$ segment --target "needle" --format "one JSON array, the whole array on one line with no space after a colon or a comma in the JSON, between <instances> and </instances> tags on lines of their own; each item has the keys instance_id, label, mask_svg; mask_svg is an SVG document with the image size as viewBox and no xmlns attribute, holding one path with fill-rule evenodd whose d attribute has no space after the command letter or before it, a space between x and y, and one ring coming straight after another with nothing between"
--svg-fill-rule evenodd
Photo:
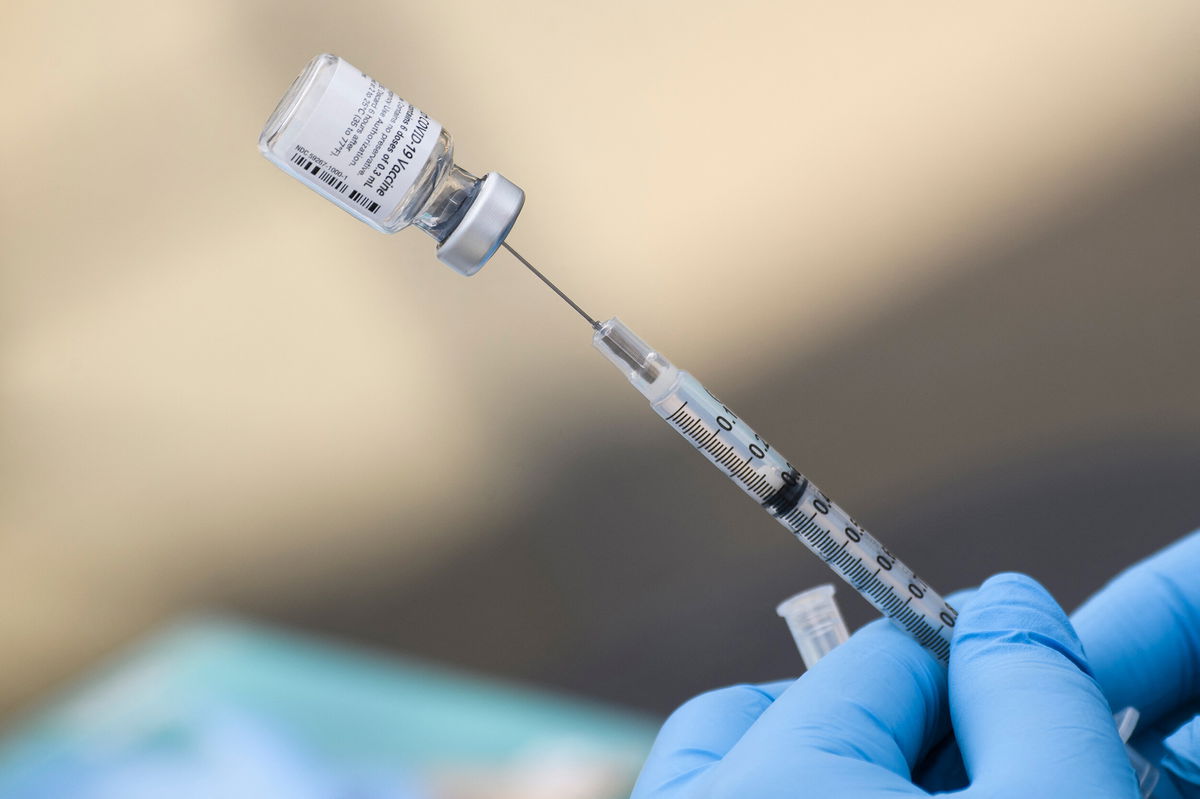
<instances>
[{"instance_id":1,"label":"needle","mask_svg":"<svg viewBox=\"0 0 1200 799\"><path fill-rule=\"evenodd\" d=\"M594 328L599 328L599 323L587 313L527 260L505 241L501 245L507 250L534 274L540 279L577 312Z\"/></svg>"}]
</instances>

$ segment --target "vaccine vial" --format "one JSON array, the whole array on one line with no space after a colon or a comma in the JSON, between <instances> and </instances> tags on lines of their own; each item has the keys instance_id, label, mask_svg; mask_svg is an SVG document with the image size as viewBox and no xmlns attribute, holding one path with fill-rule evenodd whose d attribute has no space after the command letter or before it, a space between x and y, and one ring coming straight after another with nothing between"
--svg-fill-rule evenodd
<instances>
[{"instance_id":1,"label":"vaccine vial","mask_svg":"<svg viewBox=\"0 0 1200 799\"><path fill-rule=\"evenodd\" d=\"M360 220L385 233L393 233L412 224L438 240L437 258L463 275L472 275L488 261L509 233L523 205L524 191L495 171L478 178L453 163L453 140L441 124L338 56L322 53L311 60L292 84L268 120L259 139L259 150L273 163Z\"/></svg>"}]
</instances>

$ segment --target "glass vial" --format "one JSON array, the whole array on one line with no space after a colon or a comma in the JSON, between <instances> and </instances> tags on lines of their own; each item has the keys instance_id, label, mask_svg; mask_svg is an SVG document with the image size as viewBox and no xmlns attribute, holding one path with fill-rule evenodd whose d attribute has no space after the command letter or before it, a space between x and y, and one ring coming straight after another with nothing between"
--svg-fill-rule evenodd
<instances>
[{"instance_id":1,"label":"glass vial","mask_svg":"<svg viewBox=\"0 0 1200 799\"><path fill-rule=\"evenodd\" d=\"M439 123L339 57L323 53L312 59L292 84L268 120L259 138L259 150L273 163L360 220L387 234L414 224L438 241L438 259L466 276L478 271L502 243L523 207L524 192L497 172L478 178L453 163L453 138Z\"/></svg>"}]
</instances>

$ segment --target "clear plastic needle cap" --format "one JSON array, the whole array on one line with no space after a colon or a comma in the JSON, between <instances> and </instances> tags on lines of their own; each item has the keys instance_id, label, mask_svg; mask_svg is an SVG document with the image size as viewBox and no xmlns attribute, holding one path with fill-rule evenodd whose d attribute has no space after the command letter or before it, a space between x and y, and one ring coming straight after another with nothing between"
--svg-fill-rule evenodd
<instances>
[{"instance_id":1,"label":"clear plastic needle cap","mask_svg":"<svg viewBox=\"0 0 1200 799\"><path fill-rule=\"evenodd\" d=\"M824 584L793 596L780 603L776 609L777 614L785 619L807 669L811 669L823 656L848 639L849 635L834 597L835 589L832 584Z\"/></svg>"}]
</instances>

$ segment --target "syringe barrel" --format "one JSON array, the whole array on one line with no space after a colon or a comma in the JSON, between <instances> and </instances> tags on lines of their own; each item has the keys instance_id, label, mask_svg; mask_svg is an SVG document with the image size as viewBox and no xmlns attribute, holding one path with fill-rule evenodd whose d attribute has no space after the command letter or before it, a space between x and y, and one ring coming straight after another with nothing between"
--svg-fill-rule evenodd
<instances>
[{"instance_id":1,"label":"syringe barrel","mask_svg":"<svg viewBox=\"0 0 1200 799\"><path fill-rule=\"evenodd\" d=\"M660 416L875 607L899 625L943 662L948 660L951 634L958 612L800 472L794 466L691 375L676 368L615 318L598 326L593 342L637 387Z\"/></svg>"}]
</instances>

